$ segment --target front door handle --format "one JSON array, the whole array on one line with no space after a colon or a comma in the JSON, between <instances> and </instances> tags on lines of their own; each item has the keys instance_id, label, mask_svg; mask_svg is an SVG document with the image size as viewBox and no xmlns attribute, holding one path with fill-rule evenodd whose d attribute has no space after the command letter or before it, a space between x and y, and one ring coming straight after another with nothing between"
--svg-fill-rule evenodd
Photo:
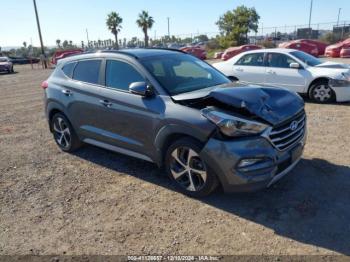
<instances>
[{"instance_id":1,"label":"front door handle","mask_svg":"<svg viewBox=\"0 0 350 262\"><path fill-rule=\"evenodd\" d=\"M65 89L64 88L61 92L67 96L69 96L73 95L72 91Z\"/></svg>"},{"instance_id":2,"label":"front door handle","mask_svg":"<svg viewBox=\"0 0 350 262\"><path fill-rule=\"evenodd\" d=\"M100 100L99 102L103 105L107 107L111 107L113 105L110 101L106 100Z\"/></svg>"},{"instance_id":3,"label":"front door handle","mask_svg":"<svg viewBox=\"0 0 350 262\"><path fill-rule=\"evenodd\" d=\"M270 74L276 74L276 72L272 70L268 70L267 73Z\"/></svg>"},{"instance_id":4,"label":"front door handle","mask_svg":"<svg viewBox=\"0 0 350 262\"><path fill-rule=\"evenodd\" d=\"M236 71L242 72L244 70L241 68L236 68Z\"/></svg>"}]
</instances>

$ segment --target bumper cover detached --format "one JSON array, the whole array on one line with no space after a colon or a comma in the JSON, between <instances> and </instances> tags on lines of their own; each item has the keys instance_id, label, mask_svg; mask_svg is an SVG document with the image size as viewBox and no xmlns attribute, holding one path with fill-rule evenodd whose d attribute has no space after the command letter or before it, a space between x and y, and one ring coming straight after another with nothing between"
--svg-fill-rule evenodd
<instances>
[{"instance_id":1,"label":"bumper cover detached","mask_svg":"<svg viewBox=\"0 0 350 262\"><path fill-rule=\"evenodd\" d=\"M302 139L288 149L281 151L277 149L264 137L246 138L242 138L228 141L224 141L212 138L209 140L201 152L201 158L205 160L211 170L216 173L222 185L225 192L247 192L256 191L270 186L287 174L297 165L301 158L304 147L306 132Z\"/></svg>"}]
</instances>

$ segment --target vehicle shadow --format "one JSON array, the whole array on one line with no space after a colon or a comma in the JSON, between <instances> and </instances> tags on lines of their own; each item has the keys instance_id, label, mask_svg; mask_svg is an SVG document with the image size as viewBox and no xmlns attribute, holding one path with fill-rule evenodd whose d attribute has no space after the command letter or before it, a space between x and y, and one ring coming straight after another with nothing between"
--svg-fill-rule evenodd
<instances>
[{"instance_id":1,"label":"vehicle shadow","mask_svg":"<svg viewBox=\"0 0 350 262\"><path fill-rule=\"evenodd\" d=\"M11 75L16 74L19 72L15 71L10 73L6 72L0 72L0 75Z\"/></svg>"},{"instance_id":2,"label":"vehicle shadow","mask_svg":"<svg viewBox=\"0 0 350 262\"><path fill-rule=\"evenodd\" d=\"M322 159L303 159L290 174L270 188L256 193L236 194L224 194L219 190L210 196L199 200L202 202L253 222L258 223L273 230L278 235L292 239L299 242L327 249L344 254L350 255L350 167L334 164ZM90 146L86 146L74 155L109 169L127 174L171 190L177 191L167 177L163 175L164 171L160 170L153 164L122 155L110 152Z\"/></svg>"}]
</instances>

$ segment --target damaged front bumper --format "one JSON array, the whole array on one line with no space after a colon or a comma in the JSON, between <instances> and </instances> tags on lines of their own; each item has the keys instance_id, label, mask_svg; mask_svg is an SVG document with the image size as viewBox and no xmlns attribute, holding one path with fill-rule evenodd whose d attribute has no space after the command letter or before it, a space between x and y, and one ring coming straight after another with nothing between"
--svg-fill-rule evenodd
<instances>
[{"instance_id":1,"label":"damaged front bumper","mask_svg":"<svg viewBox=\"0 0 350 262\"><path fill-rule=\"evenodd\" d=\"M295 167L301 158L305 143L306 135L306 131L304 136L295 144L287 150L281 151L274 147L266 138L259 136L225 141L212 138L209 140L201 152L201 157L207 164L211 171L215 172L221 183L225 192L244 192L255 191L270 186L284 176Z\"/></svg>"}]
</instances>

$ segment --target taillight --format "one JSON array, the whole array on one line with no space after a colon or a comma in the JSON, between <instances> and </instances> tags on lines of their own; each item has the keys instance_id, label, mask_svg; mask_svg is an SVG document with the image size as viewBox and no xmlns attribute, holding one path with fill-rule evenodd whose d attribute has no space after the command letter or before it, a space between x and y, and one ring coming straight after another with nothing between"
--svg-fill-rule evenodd
<instances>
[{"instance_id":1,"label":"taillight","mask_svg":"<svg viewBox=\"0 0 350 262\"><path fill-rule=\"evenodd\" d=\"M48 88L48 82L47 81L43 81L41 85L42 88L44 89Z\"/></svg>"}]
</instances>

